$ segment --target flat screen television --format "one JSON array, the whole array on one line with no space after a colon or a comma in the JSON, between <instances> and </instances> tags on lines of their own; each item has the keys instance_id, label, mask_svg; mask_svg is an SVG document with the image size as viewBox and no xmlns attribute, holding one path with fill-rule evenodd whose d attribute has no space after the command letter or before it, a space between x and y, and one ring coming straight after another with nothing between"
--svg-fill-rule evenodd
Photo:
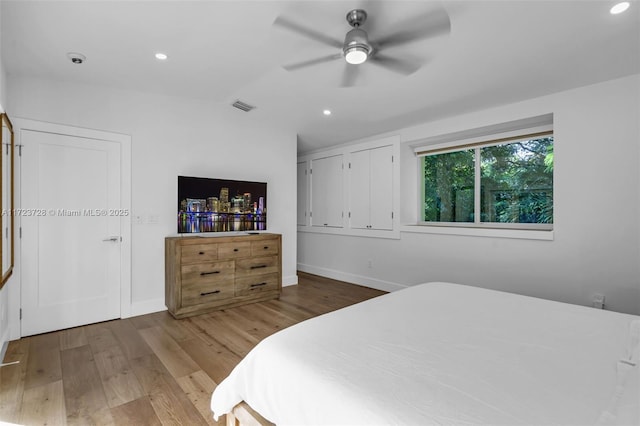
<instances>
[{"instance_id":1,"label":"flat screen television","mask_svg":"<svg viewBox=\"0 0 640 426\"><path fill-rule=\"evenodd\" d=\"M244 231L259 231L266 230L267 222L267 183L209 178L178 176L178 222L177 227L179 233L225 232Z\"/></svg>"}]
</instances>

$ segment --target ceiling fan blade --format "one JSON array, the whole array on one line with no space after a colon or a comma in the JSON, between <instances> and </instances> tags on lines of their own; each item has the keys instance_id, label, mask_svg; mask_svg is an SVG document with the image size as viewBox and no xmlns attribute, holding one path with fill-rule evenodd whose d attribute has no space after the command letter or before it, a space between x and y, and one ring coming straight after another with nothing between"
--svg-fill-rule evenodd
<instances>
[{"instance_id":1,"label":"ceiling fan blade","mask_svg":"<svg viewBox=\"0 0 640 426\"><path fill-rule=\"evenodd\" d=\"M333 54L296 63L287 65L283 65L283 68L288 71L293 71L302 68L319 64L336 60L342 58L342 53L336 53L338 54Z\"/></svg>"},{"instance_id":2,"label":"ceiling fan blade","mask_svg":"<svg viewBox=\"0 0 640 426\"><path fill-rule=\"evenodd\" d=\"M450 34L451 24L448 14L442 9L439 10L429 12L410 19L400 24L401 30L375 40L375 44L378 49L391 47L427 38Z\"/></svg>"},{"instance_id":3,"label":"ceiling fan blade","mask_svg":"<svg viewBox=\"0 0 640 426\"><path fill-rule=\"evenodd\" d=\"M380 54L376 54L369 58L367 62L370 62L375 65L380 66L394 72L399 73L405 75L409 75L413 73L418 70L421 66L421 64L415 61L403 60Z\"/></svg>"},{"instance_id":4,"label":"ceiling fan blade","mask_svg":"<svg viewBox=\"0 0 640 426\"><path fill-rule=\"evenodd\" d=\"M345 67L343 73L341 82L340 87L350 87L354 85L356 80L359 73L359 65L356 65L345 63Z\"/></svg>"},{"instance_id":5,"label":"ceiling fan blade","mask_svg":"<svg viewBox=\"0 0 640 426\"><path fill-rule=\"evenodd\" d=\"M343 47L343 42L311 29L304 27L293 21L279 15L272 24L296 33L312 40L340 49Z\"/></svg>"}]
</instances>

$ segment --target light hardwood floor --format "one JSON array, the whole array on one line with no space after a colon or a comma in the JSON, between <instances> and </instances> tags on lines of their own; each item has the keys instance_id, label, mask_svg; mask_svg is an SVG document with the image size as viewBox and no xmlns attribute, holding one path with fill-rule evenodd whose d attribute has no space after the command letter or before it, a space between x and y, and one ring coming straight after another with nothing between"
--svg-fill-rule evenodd
<instances>
[{"instance_id":1,"label":"light hardwood floor","mask_svg":"<svg viewBox=\"0 0 640 426\"><path fill-rule=\"evenodd\" d=\"M122 320L116 320L24 338L10 343L4 362L20 361L21 363L0 368L0 421L31 425L85 425L89 424L134 425L224 425L224 419L214 423L209 408L210 396L217 383L223 380L240 360L264 337L306 319L383 294L383 292L299 272L299 285L284 288L280 299L224 310L176 321L166 311Z\"/></svg>"}]
</instances>

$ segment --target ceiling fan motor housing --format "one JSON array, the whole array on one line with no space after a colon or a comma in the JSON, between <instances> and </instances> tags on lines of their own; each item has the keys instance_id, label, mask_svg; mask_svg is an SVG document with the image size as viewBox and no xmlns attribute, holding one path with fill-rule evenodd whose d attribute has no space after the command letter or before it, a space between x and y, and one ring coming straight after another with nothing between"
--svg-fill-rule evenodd
<instances>
[{"instance_id":1,"label":"ceiling fan motor housing","mask_svg":"<svg viewBox=\"0 0 640 426\"><path fill-rule=\"evenodd\" d=\"M349 50L356 48L359 48L366 51L367 55L370 54L372 49L369 43L367 33L363 30L358 28L354 28L347 33L345 38L343 50L345 53Z\"/></svg>"}]
</instances>

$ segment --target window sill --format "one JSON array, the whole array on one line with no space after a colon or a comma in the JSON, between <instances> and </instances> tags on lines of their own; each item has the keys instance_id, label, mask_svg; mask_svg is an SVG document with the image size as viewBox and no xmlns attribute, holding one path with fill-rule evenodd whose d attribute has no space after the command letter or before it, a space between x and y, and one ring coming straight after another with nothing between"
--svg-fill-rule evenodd
<instances>
[{"instance_id":1,"label":"window sill","mask_svg":"<svg viewBox=\"0 0 640 426\"><path fill-rule=\"evenodd\" d=\"M543 240L550 241L554 240L554 230L536 230L514 229L483 228L477 227L439 226L439 225L402 225L399 232L450 235L483 237L502 238L537 240Z\"/></svg>"}]
</instances>

